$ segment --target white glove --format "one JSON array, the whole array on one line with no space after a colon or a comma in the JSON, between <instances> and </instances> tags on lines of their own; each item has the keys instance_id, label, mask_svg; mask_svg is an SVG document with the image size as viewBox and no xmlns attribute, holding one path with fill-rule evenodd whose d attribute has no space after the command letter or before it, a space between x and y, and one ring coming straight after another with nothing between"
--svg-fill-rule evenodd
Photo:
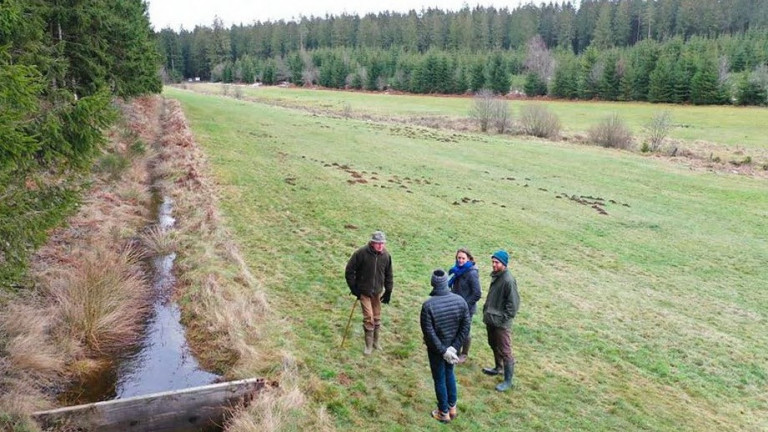
<instances>
[{"instance_id":1,"label":"white glove","mask_svg":"<svg viewBox=\"0 0 768 432\"><path fill-rule=\"evenodd\" d=\"M447 363L456 365L459 361L456 350L453 346L449 346L443 356L444 359Z\"/></svg>"}]
</instances>

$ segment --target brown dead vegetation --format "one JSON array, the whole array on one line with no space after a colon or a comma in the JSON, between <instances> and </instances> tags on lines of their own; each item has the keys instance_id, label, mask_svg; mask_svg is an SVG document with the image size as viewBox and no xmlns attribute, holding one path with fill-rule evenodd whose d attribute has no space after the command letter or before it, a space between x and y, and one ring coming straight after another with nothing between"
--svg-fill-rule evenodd
<instances>
[{"instance_id":1,"label":"brown dead vegetation","mask_svg":"<svg viewBox=\"0 0 768 432\"><path fill-rule=\"evenodd\" d=\"M280 380L280 386L260 393L248 408L235 412L226 427L227 431L275 431L309 426L317 430L334 430L324 411L308 416L301 414L311 409L298 381L298 373L292 355L284 349L271 345L289 338L280 336L286 329L273 314L259 281L250 272L224 223L218 209L217 190L211 178L205 157L194 141L178 101L165 101L159 150L160 164L156 170L160 192L172 198L176 206L178 296L190 346L202 364L230 379L269 375ZM293 184L297 179L285 178L286 183Z\"/></svg>"},{"instance_id":2,"label":"brown dead vegetation","mask_svg":"<svg viewBox=\"0 0 768 432\"><path fill-rule=\"evenodd\" d=\"M55 406L55 395L77 377L91 373L109 360L111 355L126 348L136 341L148 310L149 292L144 270L137 258L142 254L134 238L139 229L148 223L150 212L149 176L146 167L152 153L134 151L145 147L142 142L151 142L155 132L146 128L142 113L149 99L139 99L132 104L118 103L124 114L124 122L108 131L109 149L104 155L125 158L127 167L119 172L119 180L107 172L94 172L92 187L85 195L77 213L67 221L67 225L51 232L47 244L40 248L31 259L29 278L35 285L9 299L0 317L0 411L9 414L17 425L26 422L30 431L36 428L26 417L31 411Z\"/></svg>"}]
</instances>

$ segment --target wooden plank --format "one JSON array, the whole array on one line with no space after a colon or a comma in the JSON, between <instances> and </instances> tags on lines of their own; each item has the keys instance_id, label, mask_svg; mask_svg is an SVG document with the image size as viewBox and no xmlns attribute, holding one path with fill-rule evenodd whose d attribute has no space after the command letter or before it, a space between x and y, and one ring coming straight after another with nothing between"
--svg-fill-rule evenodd
<instances>
[{"instance_id":1,"label":"wooden plank","mask_svg":"<svg viewBox=\"0 0 768 432\"><path fill-rule=\"evenodd\" d=\"M62 408L34 413L33 417L43 428L56 430L65 429L106 432L119 431L171 431L175 432L204 430L213 426L220 425L226 412L237 405L249 403L257 392L268 384L261 377L241 380L214 384L186 389Z\"/></svg>"}]
</instances>

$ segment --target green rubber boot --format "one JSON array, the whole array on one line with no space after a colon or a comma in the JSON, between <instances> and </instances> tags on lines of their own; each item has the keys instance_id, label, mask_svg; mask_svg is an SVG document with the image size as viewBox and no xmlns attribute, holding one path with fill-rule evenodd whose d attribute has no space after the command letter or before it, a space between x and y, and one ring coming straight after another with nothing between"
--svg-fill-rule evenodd
<instances>
[{"instance_id":1,"label":"green rubber boot","mask_svg":"<svg viewBox=\"0 0 768 432\"><path fill-rule=\"evenodd\" d=\"M496 390L502 392L514 387L513 379L515 362L505 361L504 364L504 381L496 386Z\"/></svg>"},{"instance_id":2,"label":"green rubber boot","mask_svg":"<svg viewBox=\"0 0 768 432\"><path fill-rule=\"evenodd\" d=\"M373 351L373 330L365 330L365 344L364 355L370 355Z\"/></svg>"}]
</instances>

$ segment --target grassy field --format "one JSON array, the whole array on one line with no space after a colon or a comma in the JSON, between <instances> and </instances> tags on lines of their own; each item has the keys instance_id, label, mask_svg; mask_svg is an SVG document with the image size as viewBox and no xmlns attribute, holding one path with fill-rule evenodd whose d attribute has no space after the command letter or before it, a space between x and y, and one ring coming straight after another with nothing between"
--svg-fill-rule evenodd
<instances>
[{"instance_id":1,"label":"grassy field","mask_svg":"<svg viewBox=\"0 0 768 432\"><path fill-rule=\"evenodd\" d=\"M617 112L635 134L642 134L643 128L658 111L669 111L674 126L669 136L681 140L694 141L698 140L726 145L736 150L768 149L768 141L766 137L768 118L768 110L758 107L690 106L669 104L554 101L538 101L510 100L513 114L518 113L521 106L528 104L543 104L561 118L565 133L583 134L602 119ZM348 108L351 112L393 117L434 116L466 117L473 103L470 97L424 97L416 95L393 95L381 93L367 93L271 87L240 87L244 97L275 103L341 112ZM222 93L222 84L207 84L195 84L192 88L214 93ZM235 92L230 85L229 94Z\"/></svg>"},{"instance_id":2,"label":"grassy field","mask_svg":"<svg viewBox=\"0 0 768 432\"><path fill-rule=\"evenodd\" d=\"M303 388L316 407L325 407L339 430L435 430L442 427L428 416L435 404L428 364L418 324L419 305L428 295L431 269L451 266L455 249L466 245L478 259L484 291L489 283L490 253L501 247L511 250L511 269L518 281L523 305L513 327L513 343L518 361L515 390L502 395L492 390L497 381L482 374L480 368L493 362L480 317L474 318L471 360L457 369L460 417L449 426L453 430L590 430L759 431L768 429L768 250L768 187L764 179L691 170L661 159L582 145L430 130L413 126L335 118L246 101L168 89L166 95L180 100L197 140L207 154L220 187L222 210L253 273L264 285L272 308L289 330L287 342L298 362ZM347 345L339 347L352 302L342 275L347 258L376 228L386 231L395 268L395 288L391 304L384 307L383 352L363 358L359 310L355 315ZM332 92L336 98L324 101L325 92L257 89L302 105L349 103L356 109L406 116L427 110L444 115L464 115L467 99L388 96ZM675 116L690 118L698 137L708 139L716 123L726 142L743 133L755 147L766 133L713 119L704 108L676 108ZM590 104L599 118L600 104Z\"/></svg>"}]
</instances>

